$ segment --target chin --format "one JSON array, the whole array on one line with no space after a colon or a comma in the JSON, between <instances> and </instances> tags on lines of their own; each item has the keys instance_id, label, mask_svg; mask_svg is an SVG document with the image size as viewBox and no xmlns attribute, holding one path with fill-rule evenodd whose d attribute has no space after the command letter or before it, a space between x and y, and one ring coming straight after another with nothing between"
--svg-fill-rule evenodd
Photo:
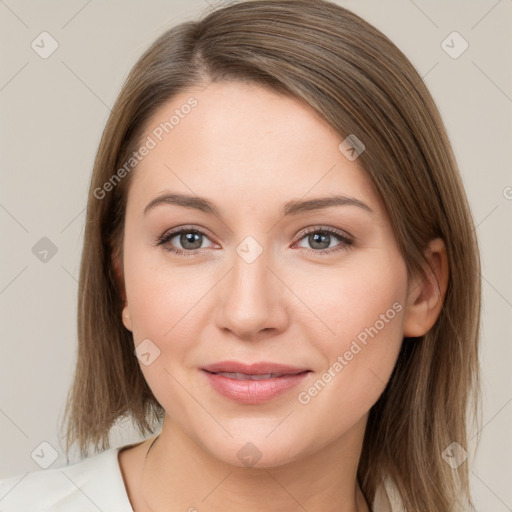
<instances>
[{"instance_id":1,"label":"chin","mask_svg":"<svg viewBox=\"0 0 512 512\"><path fill-rule=\"evenodd\" d=\"M282 439L265 439L265 435L261 436L256 435L252 436L246 432L243 442L236 438L229 438L229 441L224 439L222 442L209 439L203 446L216 459L224 462L233 466L244 468L267 468L281 466L292 462L300 458L303 452L291 436L287 436L287 442L283 442Z\"/></svg>"}]
</instances>

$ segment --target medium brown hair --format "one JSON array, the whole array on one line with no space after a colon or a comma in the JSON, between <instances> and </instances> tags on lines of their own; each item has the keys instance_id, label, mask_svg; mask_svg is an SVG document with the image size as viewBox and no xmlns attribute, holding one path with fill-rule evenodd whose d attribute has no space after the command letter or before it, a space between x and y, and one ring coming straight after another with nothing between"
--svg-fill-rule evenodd
<instances>
[{"instance_id":1,"label":"medium brown hair","mask_svg":"<svg viewBox=\"0 0 512 512\"><path fill-rule=\"evenodd\" d=\"M418 73L402 52L385 35L349 10L323 0L254 0L234 4L212 12L197 21L183 23L163 33L141 57L128 76L109 117L96 156L88 198L86 226L79 281L78 314L78 353L76 369L65 412L68 418L67 449L76 442L85 456L90 445L102 450L108 449L110 428L121 418L131 418L142 434L152 433L165 413L145 381L134 351L132 334L122 324L123 300L112 263L113 258L122 258L124 219L131 172L114 182L113 177L139 146L149 118L176 94L194 86L228 80L254 82L308 103L340 136L340 141L354 133L367 147L358 158L383 200L410 276L425 272L424 252L430 240L440 236L446 245L449 268L449 280L443 308L433 328L421 338L405 339L387 387L370 411L357 478L369 505L383 490L393 488L407 512L452 512L471 503L467 462L453 470L442 458L442 453L453 441L468 449L469 426L465 417L476 418L479 383L478 344L480 309L479 255L473 221L452 150L437 107ZM113 186L99 198L98 192L109 179Z\"/></svg>"}]
</instances>

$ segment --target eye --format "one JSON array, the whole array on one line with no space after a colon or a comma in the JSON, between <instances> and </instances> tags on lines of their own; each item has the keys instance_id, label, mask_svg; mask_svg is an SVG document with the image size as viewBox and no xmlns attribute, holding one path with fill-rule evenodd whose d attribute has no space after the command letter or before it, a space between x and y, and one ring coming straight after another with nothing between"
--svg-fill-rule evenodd
<instances>
[{"instance_id":1,"label":"eye","mask_svg":"<svg viewBox=\"0 0 512 512\"><path fill-rule=\"evenodd\" d=\"M305 247L310 253L315 254L333 253L342 250L348 249L354 242L353 237L341 231L332 228L313 226L315 227L307 228L302 234L302 236L297 244L303 240L312 248L310 249ZM336 239L339 242L336 244Z\"/></svg>"},{"instance_id":2,"label":"eye","mask_svg":"<svg viewBox=\"0 0 512 512\"><path fill-rule=\"evenodd\" d=\"M208 239L205 233L197 229L189 228L183 228L166 233L157 239L156 245L162 245L165 250L181 255L188 256L196 254L198 250L205 248L202 243Z\"/></svg>"},{"instance_id":3,"label":"eye","mask_svg":"<svg viewBox=\"0 0 512 512\"><path fill-rule=\"evenodd\" d=\"M352 236L333 228L314 226L304 230L295 245L305 248L310 253L315 255L333 253L342 250L346 250L355 242ZM204 246L203 242L209 239L205 233L199 229L183 227L166 233L165 233L155 241L155 245L159 246L163 246L164 250L183 256L191 256L197 254L202 249L213 246ZM311 249L299 244L304 239Z\"/></svg>"}]
</instances>

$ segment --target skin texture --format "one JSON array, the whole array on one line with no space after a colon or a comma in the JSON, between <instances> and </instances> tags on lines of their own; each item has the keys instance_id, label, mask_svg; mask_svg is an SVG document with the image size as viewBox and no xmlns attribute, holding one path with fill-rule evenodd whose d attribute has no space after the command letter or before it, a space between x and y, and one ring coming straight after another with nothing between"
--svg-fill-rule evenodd
<instances>
[{"instance_id":1,"label":"skin texture","mask_svg":"<svg viewBox=\"0 0 512 512\"><path fill-rule=\"evenodd\" d=\"M383 204L358 161L349 161L338 148L343 139L306 105L255 84L215 83L183 92L159 109L147 125L146 136L192 96L199 102L138 165L129 189L122 261L113 261L126 299L122 322L133 334L135 347L148 338L161 352L150 365L140 364L145 378L166 413L162 433L145 459L151 439L121 452L119 459L130 499L136 512L149 510L256 511L265 503L265 511L368 511L355 479L369 409L382 393L394 366L404 336L420 336L430 329L439 314L447 283L446 255L441 240L432 241L428 254L436 272L429 279L408 281L405 263L399 251ZM311 369L302 385L260 405L238 404L213 391L199 367L223 360L246 362L272 361ZM349 348L358 335L381 319L395 305L394 314L360 350L306 405L296 398L314 384ZM285 201L314 199L335 194L350 196L366 203L373 212L352 205L336 206L282 218L279 211ZM166 191L208 198L219 210L223 218L182 206L161 204L143 214L147 203ZM185 227L205 232L197 247L176 235L165 246L196 253L186 257L165 250L156 240L171 229ZM253 237L263 252L250 264L235 251L247 236ZM250 441L262 455L257 464L248 468L236 453ZM308 235L325 233L327 227L352 236L350 246L332 234L320 249ZM304 234L305 227L319 228ZM318 253L327 246L331 253Z\"/></svg>"}]
</instances>

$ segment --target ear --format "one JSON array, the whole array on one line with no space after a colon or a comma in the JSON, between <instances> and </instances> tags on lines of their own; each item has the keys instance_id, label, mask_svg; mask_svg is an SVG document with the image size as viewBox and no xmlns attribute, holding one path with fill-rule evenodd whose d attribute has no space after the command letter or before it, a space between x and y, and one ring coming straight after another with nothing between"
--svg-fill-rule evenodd
<instances>
[{"instance_id":1,"label":"ear","mask_svg":"<svg viewBox=\"0 0 512 512\"><path fill-rule=\"evenodd\" d=\"M409 288L404 324L404 337L419 337L427 333L434 325L440 313L446 293L449 275L448 262L445 244L441 238L436 238L430 242L425 253L426 258L430 265L425 268L426 277L413 280Z\"/></svg>"},{"instance_id":2,"label":"ear","mask_svg":"<svg viewBox=\"0 0 512 512\"><path fill-rule=\"evenodd\" d=\"M132 331L132 323L129 310L126 296L126 292L124 280L124 274L121 261L119 257L112 255L112 264L116 281L118 286L118 289L121 295L121 298L124 304L122 312L122 320L125 327L130 331Z\"/></svg>"}]
</instances>

